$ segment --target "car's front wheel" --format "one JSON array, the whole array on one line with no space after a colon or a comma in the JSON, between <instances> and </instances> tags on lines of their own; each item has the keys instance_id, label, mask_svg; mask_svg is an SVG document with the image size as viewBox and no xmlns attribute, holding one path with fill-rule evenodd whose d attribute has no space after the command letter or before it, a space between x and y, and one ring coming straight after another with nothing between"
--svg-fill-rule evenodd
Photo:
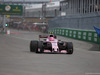
<instances>
[{"instance_id":1,"label":"car's front wheel","mask_svg":"<svg viewBox=\"0 0 100 75\"><path fill-rule=\"evenodd\" d=\"M38 53L43 53L43 42L42 41L38 41L38 47L35 52Z\"/></svg>"},{"instance_id":2,"label":"car's front wheel","mask_svg":"<svg viewBox=\"0 0 100 75\"><path fill-rule=\"evenodd\" d=\"M37 50L38 41L36 41L32 40L30 43L30 52L35 52L35 50Z\"/></svg>"}]
</instances>

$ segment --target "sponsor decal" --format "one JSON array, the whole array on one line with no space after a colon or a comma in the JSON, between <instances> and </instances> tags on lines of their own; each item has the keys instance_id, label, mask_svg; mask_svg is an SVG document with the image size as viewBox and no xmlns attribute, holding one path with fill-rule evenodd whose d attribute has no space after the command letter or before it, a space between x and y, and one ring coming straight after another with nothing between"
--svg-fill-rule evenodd
<instances>
[{"instance_id":1,"label":"sponsor decal","mask_svg":"<svg viewBox=\"0 0 100 75\"><path fill-rule=\"evenodd\" d=\"M12 6L7 5L6 7L5 5L5 10L8 11L10 11L11 7Z\"/></svg>"}]
</instances>

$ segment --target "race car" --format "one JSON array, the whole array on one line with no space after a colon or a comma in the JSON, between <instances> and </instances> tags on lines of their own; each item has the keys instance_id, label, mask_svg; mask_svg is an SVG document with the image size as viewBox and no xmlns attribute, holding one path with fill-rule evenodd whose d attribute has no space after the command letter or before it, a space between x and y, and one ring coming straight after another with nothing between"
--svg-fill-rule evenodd
<instances>
[{"instance_id":1,"label":"race car","mask_svg":"<svg viewBox=\"0 0 100 75\"><path fill-rule=\"evenodd\" d=\"M73 54L73 43L72 42L68 42L59 40L57 40L57 36L52 34L51 34L47 36L45 35L39 35L39 40L40 41L34 40L33 39L30 43L30 52L41 53L60 53ZM47 38L42 41L40 39L43 38Z\"/></svg>"}]
</instances>

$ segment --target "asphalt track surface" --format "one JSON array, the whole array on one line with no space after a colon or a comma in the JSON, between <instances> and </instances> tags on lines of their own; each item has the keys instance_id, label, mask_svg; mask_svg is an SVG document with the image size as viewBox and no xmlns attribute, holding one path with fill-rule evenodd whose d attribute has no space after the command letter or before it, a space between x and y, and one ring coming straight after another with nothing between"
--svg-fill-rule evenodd
<instances>
[{"instance_id":1,"label":"asphalt track surface","mask_svg":"<svg viewBox=\"0 0 100 75\"><path fill-rule=\"evenodd\" d=\"M74 53L72 55L64 54L41 54L31 53L29 49L29 46L30 40L38 40L38 35L44 33L37 32L21 31L13 30L11 29L12 34L8 35L4 34L0 34L0 75L100 75L100 51L96 51L98 50L98 45L96 44L71 39L64 37L58 36L57 35L58 39L65 41L73 42L74 46Z\"/></svg>"}]
</instances>

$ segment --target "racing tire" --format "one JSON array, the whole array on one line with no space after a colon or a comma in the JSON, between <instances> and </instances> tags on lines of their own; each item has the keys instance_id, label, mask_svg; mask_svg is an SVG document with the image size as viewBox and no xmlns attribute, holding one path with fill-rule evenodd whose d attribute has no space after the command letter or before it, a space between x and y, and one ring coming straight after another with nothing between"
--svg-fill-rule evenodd
<instances>
[{"instance_id":1,"label":"racing tire","mask_svg":"<svg viewBox=\"0 0 100 75\"><path fill-rule=\"evenodd\" d=\"M71 42L67 42L67 54L73 54L73 43Z\"/></svg>"},{"instance_id":2,"label":"racing tire","mask_svg":"<svg viewBox=\"0 0 100 75\"><path fill-rule=\"evenodd\" d=\"M38 47L35 52L38 53L43 53L43 42L42 41L38 41Z\"/></svg>"},{"instance_id":3,"label":"racing tire","mask_svg":"<svg viewBox=\"0 0 100 75\"><path fill-rule=\"evenodd\" d=\"M37 48L38 42L39 41L35 41L33 39L30 43L30 52L35 52L36 49L37 51L38 46Z\"/></svg>"}]
</instances>

